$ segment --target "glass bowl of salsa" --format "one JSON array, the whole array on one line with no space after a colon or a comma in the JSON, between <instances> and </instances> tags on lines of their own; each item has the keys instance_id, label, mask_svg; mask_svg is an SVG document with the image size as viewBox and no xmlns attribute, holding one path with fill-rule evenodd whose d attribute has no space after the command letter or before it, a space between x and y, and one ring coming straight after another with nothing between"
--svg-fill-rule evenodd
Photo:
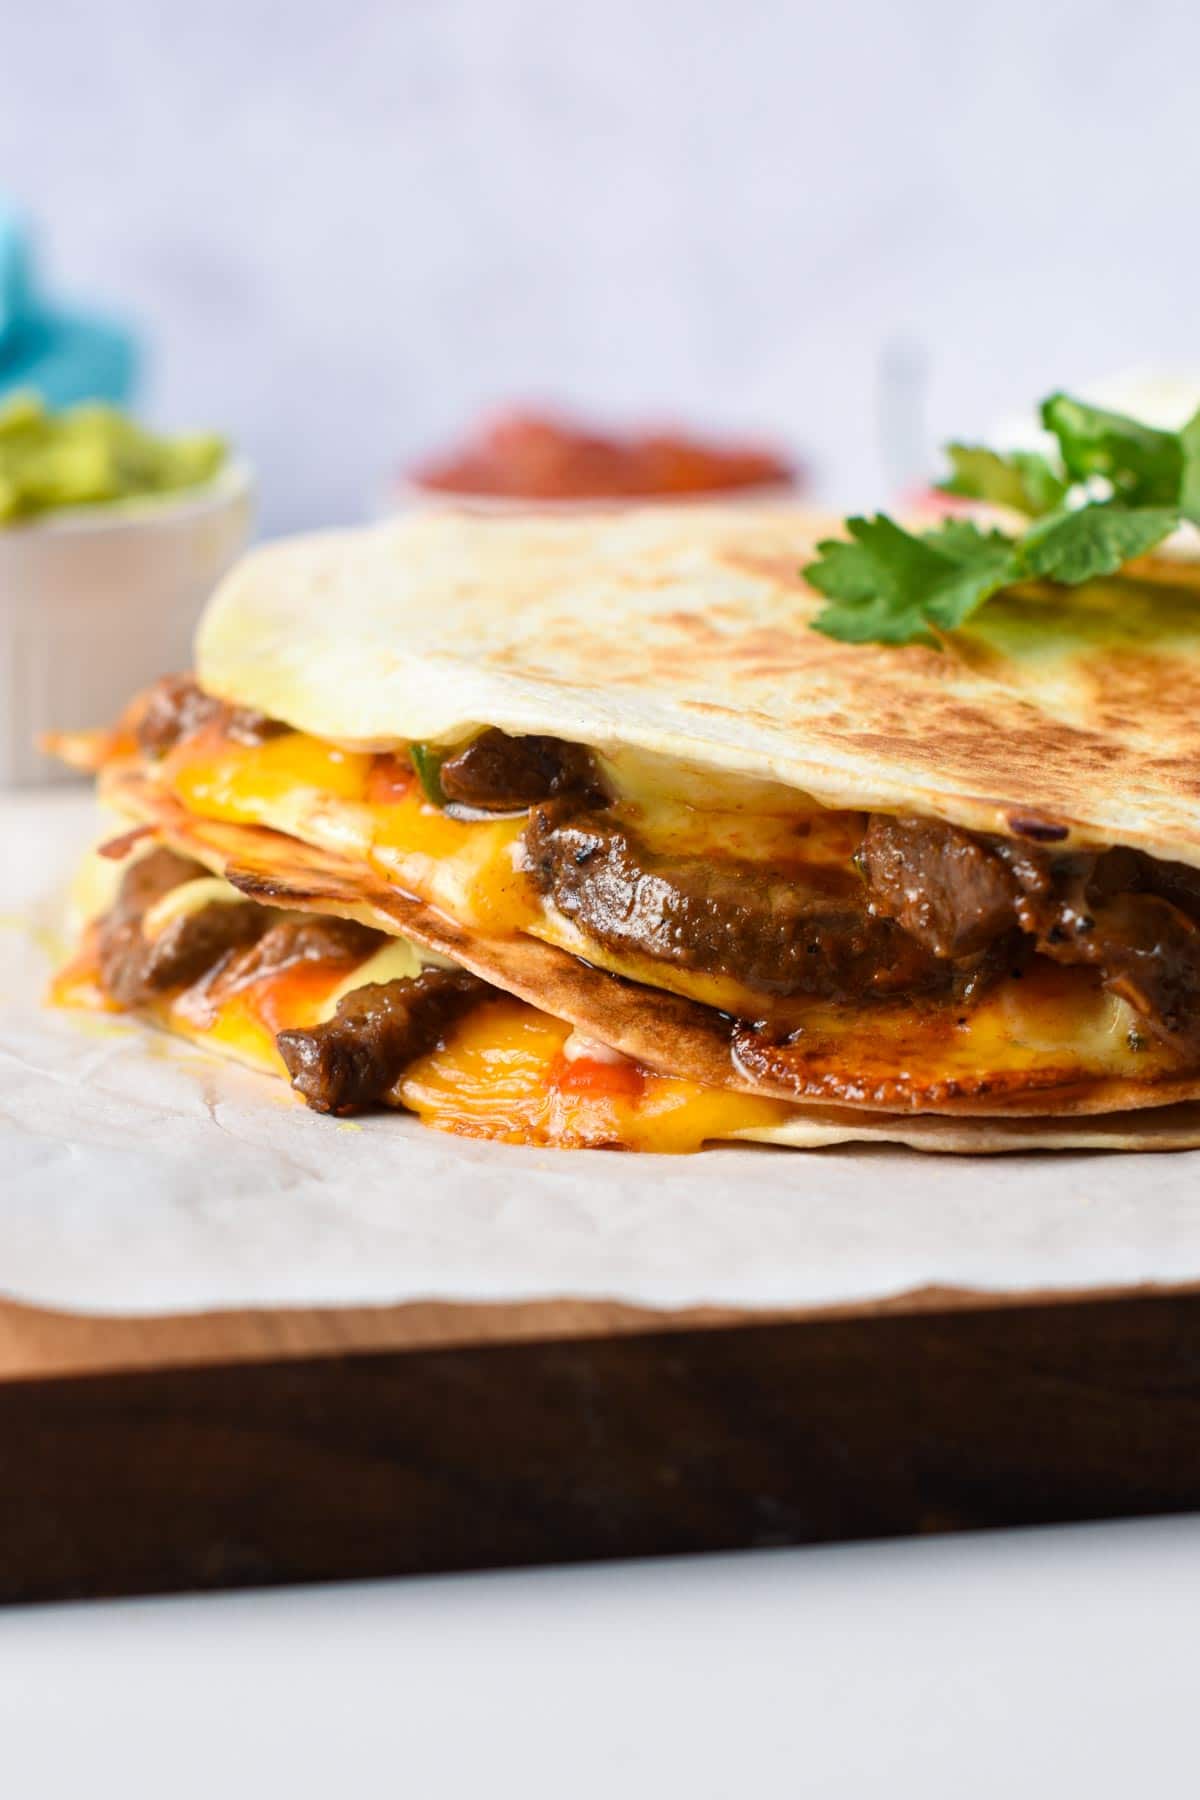
<instances>
[{"instance_id":1,"label":"glass bowl of salsa","mask_svg":"<svg viewBox=\"0 0 1200 1800\"><path fill-rule=\"evenodd\" d=\"M774 501L798 495L805 486L802 468L786 453L766 444L663 428L614 432L557 412L509 409L484 420L454 448L418 462L398 481L391 496L393 507L446 506L484 512L601 510L656 503Z\"/></svg>"}]
</instances>

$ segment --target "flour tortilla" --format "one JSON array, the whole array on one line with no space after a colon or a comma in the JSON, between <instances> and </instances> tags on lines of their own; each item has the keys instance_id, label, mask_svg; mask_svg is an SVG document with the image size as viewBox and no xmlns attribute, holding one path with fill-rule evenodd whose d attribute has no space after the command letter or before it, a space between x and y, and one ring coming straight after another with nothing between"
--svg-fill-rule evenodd
<instances>
[{"instance_id":1,"label":"flour tortilla","mask_svg":"<svg viewBox=\"0 0 1200 1800\"><path fill-rule=\"evenodd\" d=\"M781 781L828 805L930 814L977 831L1014 835L1028 817L1068 828L1062 843L1124 844L1200 867L1200 568L1161 562L1080 589L1024 589L995 599L943 648L840 645L809 628L821 603L799 573L834 522L798 512L663 507L580 519L426 516L362 530L294 539L256 551L227 578L210 603L197 638L197 674L206 690L338 743L385 749L416 739L449 743L482 726L555 735L606 750L634 747L709 768Z\"/></svg>"}]
</instances>

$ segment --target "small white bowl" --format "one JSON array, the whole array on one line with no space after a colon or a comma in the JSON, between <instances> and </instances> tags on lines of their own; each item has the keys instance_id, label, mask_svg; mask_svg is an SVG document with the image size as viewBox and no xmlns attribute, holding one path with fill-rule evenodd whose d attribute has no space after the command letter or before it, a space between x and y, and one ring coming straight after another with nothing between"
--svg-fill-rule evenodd
<instances>
[{"instance_id":1,"label":"small white bowl","mask_svg":"<svg viewBox=\"0 0 1200 1800\"><path fill-rule=\"evenodd\" d=\"M179 494L57 512L21 525L0 528L0 787L71 780L72 772L37 750L42 733L84 729L111 724L135 692L161 675L190 667L192 633L209 592L247 544L253 515L253 481L249 466L235 459L207 486Z\"/></svg>"}]
</instances>

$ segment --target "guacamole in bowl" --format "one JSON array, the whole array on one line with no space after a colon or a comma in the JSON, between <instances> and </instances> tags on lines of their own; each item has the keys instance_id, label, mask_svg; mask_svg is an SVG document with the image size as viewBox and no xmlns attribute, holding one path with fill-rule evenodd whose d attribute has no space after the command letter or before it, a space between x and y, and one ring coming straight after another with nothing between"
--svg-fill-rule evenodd
<instances>
[{"instance_id":1,"label":"guacamole in bowl","mask_svg":"<svg viewBox=\"0 0 1200 1800\"><path fill-rule=\"evenodd\" d=\"M207 433L168 437L149 432L115 407L88 402L53 413L35 392L21 391L0 402L0 529L65 511L137 504L207 486L226 468L230 456L224 439Z\"/></svg>"}]
</instances>

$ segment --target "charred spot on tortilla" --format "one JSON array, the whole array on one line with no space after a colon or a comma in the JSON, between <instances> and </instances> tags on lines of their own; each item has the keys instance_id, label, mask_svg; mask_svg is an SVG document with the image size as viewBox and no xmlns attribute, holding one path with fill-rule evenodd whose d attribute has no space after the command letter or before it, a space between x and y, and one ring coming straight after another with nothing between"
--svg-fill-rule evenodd
<instances>
[{"instance_id":1,"label":"charred spot on tortilla","mask_svg":"<svg viewBox=\"0 0 1200 1800\"><path fill-rule=\"evenodd\" d=\"M355 900L359 890L331 878L316 879L311 868L304 864L294 870L284 867L275 872L232 865L224 871L226 879L249 899L291 905L334 902L340 900Z\"/></svg>"},{"instance_id":2,"label":"charred spot on tortilla","mask_svg":"<svg viewBox=\"0 0 1200 1800\"><path fill-rule=\"evenodd\" d=\"M284 874L265 874L260 871L231 866L225 870L225 878L249 898L261 901L284 900L296 902L330 897L329 891L314 887L309 881L297 881Z\"/></svg>"},{"instance_id":3,"label":"charred spot on tortilla","mask_svg":"<svg viewBox=\"0 0 1200 1800\"><path fill-rule=\"evenodd\" d=\"M1069 837L1069 827L1064 824L1027 815L1009 813L1006 817L1009 828L1015 836L1022 837L1038 843L1061 843Z\"/></svg>"}]
</instances>

